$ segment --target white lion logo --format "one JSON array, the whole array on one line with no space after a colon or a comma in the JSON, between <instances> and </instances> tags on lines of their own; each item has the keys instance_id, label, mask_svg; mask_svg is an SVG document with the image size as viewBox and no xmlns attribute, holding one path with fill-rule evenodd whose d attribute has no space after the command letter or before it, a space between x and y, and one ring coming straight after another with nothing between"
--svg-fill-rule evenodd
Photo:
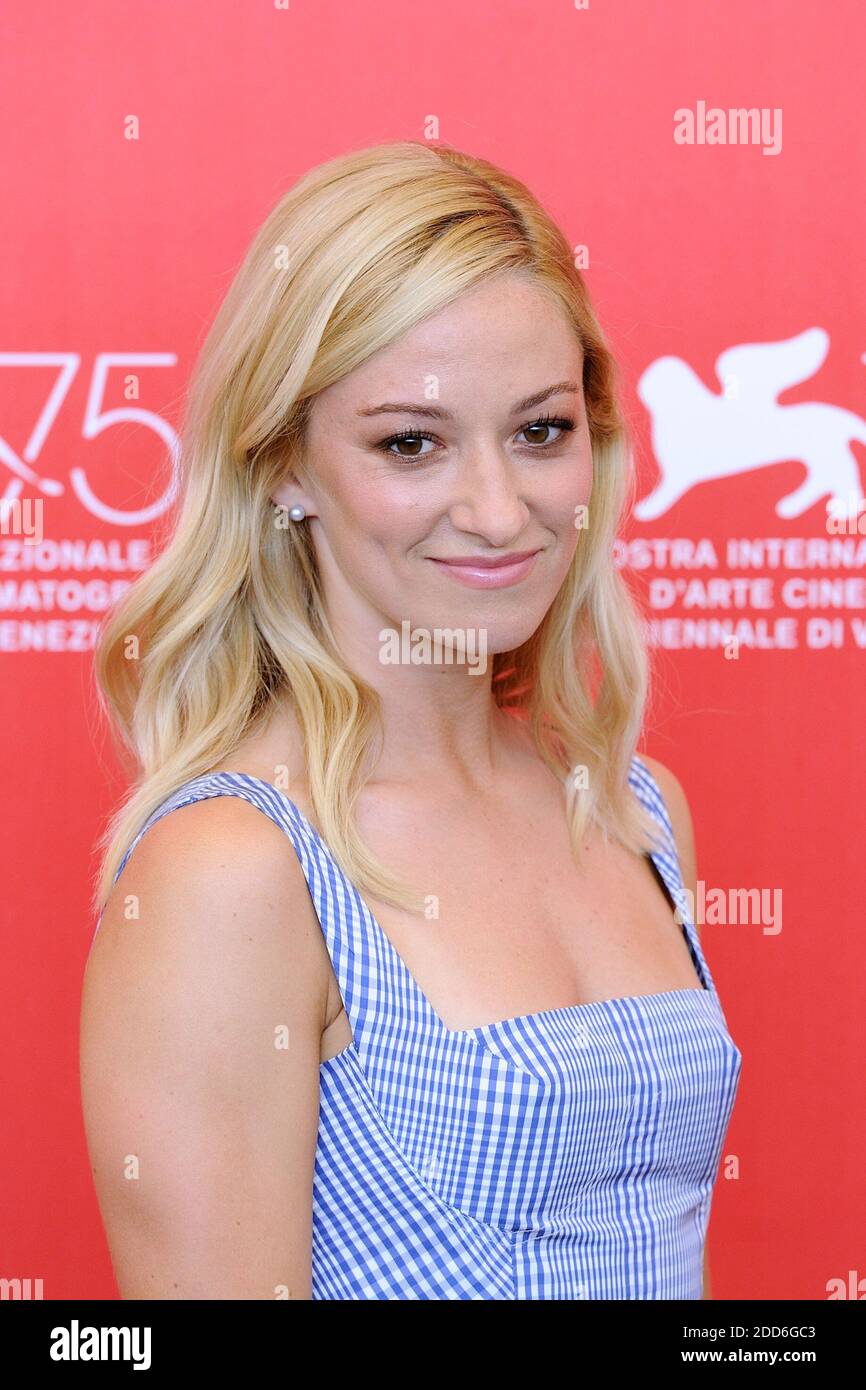
<instances>
[{"instance_id":1,"label":"white lion logo","mask_svg":"<svg viewBox=\"0 0 866 1390\"><path fill-rule=\"evenodd\" d=\"M859 416L836 405L813 402L779 405L776 395L813 375L824 362L829 346L829 334L817 326L781 342L743 344L720 354L714 366L723 391L718 395L707 389L688 364L675 356L660 357L641 375L637 390L652 417L652 446L662 474L657 486L634 507L634 515L643 522L658 517L696 484L796 458L808 470L802 483L775 504L778 517L797 517L829 493L828 509L840 515L856 514L863 502L859 470L849 442L855 439L866 445L866 422Z\"/></svg>"}]
</instances>

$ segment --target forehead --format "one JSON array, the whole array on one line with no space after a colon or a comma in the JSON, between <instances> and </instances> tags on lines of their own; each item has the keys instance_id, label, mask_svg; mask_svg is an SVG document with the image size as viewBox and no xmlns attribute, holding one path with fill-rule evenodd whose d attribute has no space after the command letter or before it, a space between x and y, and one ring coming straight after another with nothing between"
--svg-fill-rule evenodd
<instances>
[{"instance_id":1,"label":"forehead","mask_svg":"<svg viewBox=\"0 0 866 1390\"><path fill-rule=\"evenodd\" d=\"M422 320L319 395L317 404L328 411L353 414L386 401L446 401L455 414L463 407L476 409L483 403L508 405L566 377L581 383L582 349L576 334L561 305L526 277L513 274L490 277Z\"/></svg>"}]
</instances>

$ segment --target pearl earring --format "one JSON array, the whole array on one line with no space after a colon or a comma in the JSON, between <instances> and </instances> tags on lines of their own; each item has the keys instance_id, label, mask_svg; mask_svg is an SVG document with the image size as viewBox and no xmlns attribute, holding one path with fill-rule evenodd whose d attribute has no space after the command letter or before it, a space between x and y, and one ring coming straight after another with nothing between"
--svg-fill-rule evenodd
<instances>
[{"instance_id":1,"label":"pearl earring","mask_svg":"<svg viewBox=\"0 0 866 1390\"><path fill-rule=\"evenodd\" d=\"M294 505L289 511L289 517L294 521L298 522L304 520L306 516L306 513L304 507L300 505Z\"/></svg>"}]
</instances>

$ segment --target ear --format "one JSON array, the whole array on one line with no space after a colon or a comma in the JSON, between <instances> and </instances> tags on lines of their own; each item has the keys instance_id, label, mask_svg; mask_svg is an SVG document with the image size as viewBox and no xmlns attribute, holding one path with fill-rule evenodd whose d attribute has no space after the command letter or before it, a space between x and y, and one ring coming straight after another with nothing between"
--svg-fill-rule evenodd
<instances>
[{"instance_id":1,"label":"ear","mask_svg":"<svg viewBox=\"0 0 866 1390\"><path fill-rule=\"evenodd\" d=\"M308 519L317 515L315 505L309 493L305 491L297 481L290 477L280 482L272 491L270 495L271 501L289 508L298 505L303 506Z\"/></svg>"}]
</instances>

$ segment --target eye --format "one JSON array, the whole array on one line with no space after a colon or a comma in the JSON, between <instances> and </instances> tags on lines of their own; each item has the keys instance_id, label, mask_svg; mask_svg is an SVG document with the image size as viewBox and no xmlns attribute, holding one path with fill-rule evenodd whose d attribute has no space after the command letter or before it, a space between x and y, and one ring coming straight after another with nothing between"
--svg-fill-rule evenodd
<instances>
[{"instance_id":1,"label":"eye","mask_svg":"<svg viewBox=\"0 0 866 1390\"><path fill-rule=\"evenodd\" d=\"M426 457L430 455L423 453L416 447L405 453L392 453L391 445L406 443L414 446L417 442L426 441L435 443L434 437L427 433L408 428L380 442L377 447L386 453L391 453L394 457L409 459Z\"/></svg>"},{"instance_id":2,"label":"eye","mask_svg":"<svg viewBox=\"0 0 866 1390\"><path fill-rule=\"evenodd\" d=\"M409 460L428 458L434 450L423 452L420 446L425 440L435 445L437 441L431 434L411 428L407 428L379 442L376 447L391 456ZM531 452L543 452L553 448L561 442L565 434L574 430L575 424L571 418L547 415L527 424L517 433L525 434L529 431L540 431L548 435L554 429L559 431L557 437L530 441ZM406 451L399 449L395 451L393 446L409 446Z\"/></svg>"},{"instance_id":3,"label":"eye","mask_svg":"<svg viewBox=\"0 0 866 1390\"><path fill-rule=\"evenodd\" d=\"M574 429L574 420L565 417L544 416L523 427L520 432L525 434L529 431L546 431L549 435L550 429L556 429L561 432L555 439L547 438L530 442L537 451L552 447L561 442L564 435Z\"/></svg>"}]
</instances>

